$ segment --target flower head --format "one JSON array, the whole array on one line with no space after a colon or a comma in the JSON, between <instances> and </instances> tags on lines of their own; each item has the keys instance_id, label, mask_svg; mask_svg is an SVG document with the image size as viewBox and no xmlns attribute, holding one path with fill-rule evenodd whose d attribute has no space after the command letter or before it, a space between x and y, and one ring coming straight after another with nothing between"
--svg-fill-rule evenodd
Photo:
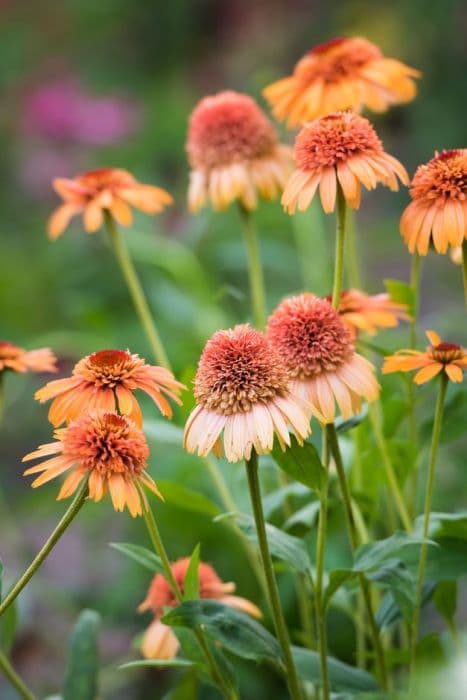
<instances>
[{"instance_id":1,"label":"flower head","mask_svg":"<svg viewBox=\"0 0 467 700\"><path fill-rule=\"evenodd\" d=\"M338 183L347 202L353 209L358 209L360 205L361 183L370 191L380 182L394 191L399 187L397 177L404 183L408 183L408 176L403 166L394 158L383 150L383 146L373 127L367 119L351 112L336 112L321 118L304 127L298 134L295 144L296 169L288 180L282 198L282 205L292 215L297 207L301 211L308 208L319 186L322 205L325 212L329 213L334 210L336 199L337 187Z\"/></svg>"},{"instance_id":2,"label":"flower head","mask_svg":"<svg viewBox=\"0 0 467 700\"><path fill-rule=\"evenodd\" d=\"M431 241L438 253L443 254L447 252L449 246L460 246L467 237L467 149L453 149L438 153L427 163L418 167L411 182L410 193L412 200L403 213L400 223L401 234L411 253L416 251L421 255L427 255Z\"/></svg>"},{"instance_id":3,"label":"flower head","mask_svg":"<svg viewBox=\"0 0 467 700\"><path fill-rule=\"evenodd\" d=\"M374 368L367 360L354 351L351 334L327 299L321 299L308 292L298 296L285 299L270 316L267 329L267 337L284 362L292 378L290 388L293 393L309 402L311 412L323 423L334 422L336 402L343 417L347 418L360 411L362 397L369 401L377 400L379 393L379 387L374 375Z\"/></svg>"},{"instance_id":4,"label":"flower head","mask_svg":"<svg viewBox=\"0 0 467 700\"><path fill-rule=\"evenodd\" d=\"M151 583L146 598L138 608L139 612L151 611L155 618L143 636L141 651L145 658L170 659L176 656L180 644L171 629L160 621L166 607L177 607L177 602L169 583L163 575L156 574ZM236 587L233 582L226 583L221 580L212 566L201 561L198 566L199 588L199 595L201 599L213 599L241 610L246 613L258 618L262 617L261 611L250 601L244 598L233 595ZM183 595L185 579L190 562L189 558L183 558L173 563L171 569L179 588Z\"/></svg>"},{"instance_id":5,"label":"flower head","mask_svg":"<svg viewBox=\"0 0 467 700\"><path fill-rule=\"evenodd\" d=\"M250 458L253 448L259 454L271 451L275 433L282 447L290 444L289 425L299 441L303 441L310 432L309 423L303 409L298 400L291 396L288 385L289 375L279 356L262 334L247 325L238 325L234 329L216 332L207 343L200 359L196 376L194 393L197 403L185 426L184 445L188 452L196 452L203 457L212 450L217 454L221 453L221 433L224 432L223 443L227 459L232 462Z\"/></svg>"},{"instance_id":6,"label":"flower head","mask_svg":"<svg viewBox=\"0 0 467 700\"><path fill-rule=\"evenodd\" d=\"M170 418L173 412L166 396L180 405L179 392L186 387L175 379L170 371L162 367L147 365L139 355L120 350L101 350L83 358L75 365L71 377L52 381L36 392L35 397L41 403L53 398L48 418L55 427L76 418L84 411L97 410L116 411L129 416L140 426L142 425L142 414L137 400L134 395L135 390L140 389L151 397L163 414Z\"/></svg>"},{"instance_id":7,"label":"flower head","mask_svg":"<svg viewBox=\"0 0 467 700\"><path fill-rule=\"evenodd\" d=\"M354 341L359 331L364 331L371 335L375 335L380 328L396 327L401 319L405 320L409 319L407 312L407 305L392 301L388 293L369 295L357 289L349 289L342 292L339 305L338 312L342 320L351 333Z\"/></svg>"},{"instance_id":8,"label":"flower head","mask_svg":"<svg viewBox=\"0 0 467 700\"><path fill-rule=\"evenodd\" d=\"M247 209L254 209L257 205L257 194L266 199L275 199L282 190L291 167L291 153L289 148L278 143L277 135L271 123L253 99L249 96L231 91L225 91L202 99L195 108L190 118L186 149L191 169L188 202L191 211L196 212L209 200L215 210L226 209L232 201L237 200Z\"/></svg>"},{"instance_id":9,"label":"flower head","mask_svg":"<svg viewBox=\"0 0 467 700\"><path fill-rule=\"evenodd\" d=\"M26 470L25 475L41 473L31 485L35 488L70 470L61 488L57 500L67 498L75 492L83 478L88 478L89 498L97 502L101 500L109 489L115 511L122 511L127 506L132 516L140 515L147 506L147 500L141 486L145 486L161 498L156 485L146 470L149 450L144 434L129 417L107 412L93 414L85 413L67 427L56 430L54 434L56 442L45 444L24 457L23 461L46 458L41 463Z\"/></svg>"},{"instance_id":10,"label":"flower head","mask_svg":"<svg viewBox=\"0 0 467 700\"><path fill-rule=\"evenodd\" d=\"M85 230L89 233L95 232L102 226L106 210L120 225L129 226L132 222L132 213L130 207L132 206L148 214L157 214L173 202L171 195L159 187L139 183L128 171L122 169L102 168L83 173L72 179L56 178L53 182L53 187L65 202L53 212L48 223L48 233L50 238L55 239L63 233L72 217L82 213Z\"/></svg>"},{"instance_id":11,"label":"flower head","mask_svg":"<svg viewBox=\"0 0 467 700\"><path fill-rule=\"evenodd\" d=\"M418 71L397 60L384 57L378 46L361 37L346 38L338 37L314 47L297 63L292 76L284 78L268 86L263 92L272 107L274 115L280 120L286 120L289 127L294 127L334 111L348 109L359 111L366 106L377 112L386 111L391 105L408 102L416 96L416 85L413 79L421 76Z\"/></svg>"},{"instance_id":12,"label":"flower head","mask_svg":"<svg viewBox=\"0 0 467 700\"><path fill-rule=\"evenodd\" d=\"M27 351L19 347L8 341L0 340L0 373L8 369L19 373L23 373L28 371L41 372L57 372L56 364L57 360L53 352L48 348L43 348L31 351Z\"/></svg>"},{"instance_id":13,"label":"flower head","mask_svg":"<svg viewBox=\"0 0 467 700\"><path fill-rule=\"evenodd\" d=\"M433 331L426 332L430 344L424 352L408 349L400 350L395 354L384 359L383 374L387 374L400 371L405 372L419 370L414 377L414 383L419 384L425 383L442 372L446 373L447 377L453 382L458 383L463 381L463 372L467 367L467 351L459 345L448 342L442 342L438 334Z\"/></svg>"}]
</instances>

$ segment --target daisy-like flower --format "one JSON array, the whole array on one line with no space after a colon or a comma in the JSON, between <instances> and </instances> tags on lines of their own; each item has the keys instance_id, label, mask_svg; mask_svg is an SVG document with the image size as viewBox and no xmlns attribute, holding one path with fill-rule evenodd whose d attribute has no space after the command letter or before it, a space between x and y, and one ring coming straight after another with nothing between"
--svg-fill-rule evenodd
<instances>
[{"instance_id":1,"label":"daisy-like flower","mask_svg":"<svg viewBox=\"0 0 467 700\"><path fill-rule=\"evenodd\" d=\"M400 223L401 234L411 253L416 251L421 255L427 255L431 241L439 254L445 254L450 246L460 246L467 237L467 149L453 149L437 153L429 162L418 167L411 182L410 193L412 200L403 213Z\"/></svg>"},{"instance_id":2,"label":"daisy-like flower","mask_svg":"<svg viewBox=\"0 0 467 700\"><path fill-rule=\"evenodd\" d=\"M416 85L413 79L421 76L418 71L397 60L384 57L381 51L376 45L361 37L347 38L339 37L316 46L303 57L296 65L293 74L266 87L263 92L278 120L285 120L290 128L337 110L352 109L359 112L365 106L376 112L386 111L390 106L411 101L416 95Z\"/></svg>"},{"instance_id":3,"label":"daisy-like flower","mask_svg":"<svg viewBox=\"0 0 467 700\"><path fill-rule=\"evenodd\" d=\"M379 182L395 191L399 188L397 176L403 184L408 184L408 175L400 162L383 150L383 145L369 121L365 118L352 112L336 112L321 118L304 127L299 133L295 142L295 152L296 168L287 183L282 196L282 203L289 214L293 214L298 206L299 211L307 210L319 186L322 207L327 214L335 209L337 187L339 183L347 203L354 209L358 209L360 205L361 183L367 190L373 190Z\"/></svg>"},{"instance_id":4,"label":"daisy-like flower","mask_svg":"<svg viewBox=\"0 0 467 700\"><path fill-rule=\"evenodd\" d=\"M267 453L272 449L275 433L282 448L290 444L289 426L300 443L309 435L310 428L305 408L289 391L289 375L279 355L271 346L262 334L245 324L237 326L233 329L216 332L207 343L200 359L196 376L194 392L197 404L185 426L184 445L188 452L206 456L211 450L219 457L222 453L221 435L223 431L223 446L227 460L233 462L250 458L253 448L258 454Z\"/></svg>"},{"instance_id":5,"label":"daisy-like flower","mask_svg":"<svg viewBox=\"0 0 467 700\"><path fill-rule=\"evenodd\" d=\"M41 372L57 372L57 366L56 368L57 359L51 349L45 348L29 351L23 349L8 341L0 340L0 374L6 370L11 370L18 373L24 373L28 371Z\"/></svg>"},{"instance_id":6,"label":"daisy-like flower","mask_svg":"<svg viewBox=\"0 0 467 700\"><path fill-rule=\"evenodd\" d=\"M365 358L355 352L351 334L336 311L327 299L321 299L310 293L305 293L298 296L285 299L269 317L267 329L267 337L284 362L292 378L290 388L293 394L307 401L311 411L323 424L335 421L336 403L343 417L348 418L361 410L362 397L370 403L379 397L379 386L376 380L374 368Z\"/></svg>"},{"instance_id":7,"label":"daisy-like flower","mask_svg":"<svg viewBox=\"0 0 467 700\"><path fill-rule=\"evenodd\" d=\"M419 385L427 382L442 372L446 373L447 377L453 382L458 383L463 381L463 371L467 369L467 350L459 345L448 342L442 342L438 334L430 330L426 334L430 343L424 352L408 349L401 350L391 356L385 358L383 368L383 375L395 372L409 372L415 370L419 370L414 377L414 382Z\"/></svg>"},{"instance_id":8,"label":"daisy-like flower","mask_svg":"<svg viewBox=\"0 0 467 700\"><path fill-rule=\"evenodd\" d=\"M141 486L145 486L158 496L162 498L153 479L146 471L149 449L143 432L129 417L111 413L104 412L92 414L84 413L67 427L56 430L54 434L56 442L41 445L38 449L26 455L22 461L46 458L42 462L26 470L23 475L40 474L31 485L35 488L70 470L61 488L57 500L70 497L77 489L84 478L88 478L89 498L97 502L101 500L109 489L114 509L122 512L126 505L132 516L140 515L147 506L147 498Z\"/></svg>"},{"instance_id":9,"label":"daisy-like flower","mask_svg":"<svg viewBox=\"0 0 467 700\"><path fill-rule=\"evenodd\" d=\"M138 608L139 612L151 611L154 615L154 620L144 634L141 645L141 651L143 656L148 659L171 659L175 657L180 645L172 629L160 621L166 607L174 608L178 605L167 579L162 574L156 574L152 581L146 598ZM244 598L233 595L236 587L233 582L226 583L221 580L212 566L200 561L198 569L199 585L199 594L201 599L213 599L238 609L256 618L262 618L261 611L250 601ZM173 563L171 567L175 579L182 593L184 589L184 583L189 564L189 558L183 558Z\"/></svg>"},{"instance_id":10,"label":"daisy-like flower","mask_svg":"<svg viewBox=\"0 0 467 700\"><path fill-rule=\"evenodd\" d=\"M392 301L388 293L369 295L360 290L354 289L342 291L338 311L342 320L351 333L353 339L355 340L359 331L364 331L371 335L376 335L378 329L396 327L400 320L408 320L407 305Z\"/></svg>"},{"instance_id":11,"label":"daisy-like flower","mask_svg":"<svg viewBox=\"0 0 467 700\"><path fill-rule=\"evenodd\" d=\"M41 404L53 398L48 417L51 423L56 427L64 423L75 419L84 411L104 410L129 415L140 427L143 422L141 410L134 394L135 390L140 389L151 397L164 416L172 417L172 409L165 396L180 404L179 392L186 387L175 379L170 371L162 367L149 365L138 355L120 350L101 350L83 358L75 365L71 377L52 381L36 392L35 397Z\"/></svg>"},{"instance_id":12,"label":"daisy-like flower","mask_svg":"<svg viewBox=\"0 0 467 700\"><path fill-rule=\"evenodd\" d=\"M158 187L140 183L127 171L122 169L102 168L82 173L72 179L59 178L53 179L53 187L65 202L53 212L48 223L48 236L54 240L64 232L72 217L82 213L84 228L89 233L93 233L101 228L104 218L104 212L108 211L117 222L123 226L131 226L132 218L131 205L147 214L157 214L167 206L173 203L173 199L169 193Z\"/></svg>"},{"instance_id":13,"label":"daisy-like flower","mask_svg":"<svg viewBox=\"0 0 467 700\"><path fill-rule=\"evenodd\" d=\"M282 192L286 179L292 168L292 156L290 147L278 143L277 133L268 119L253 99L249 96L231 91L225 91L202 99L191 114L186 147L189 162L191 167L188 202L191 211L196 212L209 201L215 210L225 209L236 199L247 209L251 210L257 207L257 194L266 199L274 199Z\"/></svg>"}]
</instances>

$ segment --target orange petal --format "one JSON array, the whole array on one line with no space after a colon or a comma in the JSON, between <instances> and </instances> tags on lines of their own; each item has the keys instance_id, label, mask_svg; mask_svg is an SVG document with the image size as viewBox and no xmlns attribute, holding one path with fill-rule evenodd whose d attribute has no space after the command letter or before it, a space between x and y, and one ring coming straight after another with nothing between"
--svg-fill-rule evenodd
<instances>
[{"instance_id":1,"label":"orange petal","mask_svg":"<svg viewBox=\"0 0 467 700\"><path fill-rule=\"evenodd\" d=\"M419 385L425 383L440 373L443 368L442 363L434 362L427 366L422 369L416 374L414 378L414 382Z\"/></svg>"},{"instance_id":2,"label":"orange petal","mask_svg":"<svg viewBox=\"0 0 467 700\"><path fill-rule=\"evenodd\" d=\"M426 331L426 335L429 341L432 346L436 346L440 344L441 343L441 339L440 337L435 331L429 330L430 331Z\"/></svg>"}]
</instances>

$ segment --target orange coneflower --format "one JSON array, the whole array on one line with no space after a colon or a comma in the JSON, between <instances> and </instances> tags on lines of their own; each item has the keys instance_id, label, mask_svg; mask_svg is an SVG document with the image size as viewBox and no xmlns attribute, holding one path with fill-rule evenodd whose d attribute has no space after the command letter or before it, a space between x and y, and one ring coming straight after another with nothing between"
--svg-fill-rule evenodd
<instances>
[{"instance_id":1,"label":"orange coneflower","mask_svg":"<svg viewBox=\"0 0 467 700\"><path fill-rule=\"evenodd\" d=\"M325 212L329 213L334 210L338 183L347 202L353 209L358 209L360 205L361 183L369 190L374 189L378 183L382 183L394 191L399 187L397 177L406 185L409 177L401 163L383 150L383 146L373 127L367 119L351 112L337 112L321 118L304 127L298 134L295 144L296 169L286 184L282 198L282 205L292 215L297 207L301 211L308 208L319 186L322 205Z\"/></svg>"},{"instance_id":2,"label":"orange coneflower","mask_svg":"<svg viewBox=\"0 0 467 700\"><path fill-rule=\"evenodd\" d=\"M334 422L336 402L343 417L347 418L360 411L362 398L372 402L378 398L379 386L374 373L374 367L363 357L355 352L351 334L327 299L320 299L309 292L283 300L268 320L267 335L272 345L280 355L292 378L290 386L292 393L308 402L312 413L323 423Z\"/></svg>"},{"instance_id":3,"label":"orange coneflower","mask_svg":"<svg viewBox=\"0 0 467 700\"><path fill-rule=\"evenodd\" d=\"M97 502L101 500L109 489L114 509L121 512L127 506L132 516L140 515L147 506L146 496L141 487L145 486L162 499L154 481L146 471L149 450L143 431L127 416L123 416L116 413L104 412L92 414L83 414L67 427L56 430L54 436L57 441L43 445L23 458L23 462L39 458L47 458L43 462L26 470L24 475L43 473L31 484L35 488L70 470L61 488L57 500L69 497L74 493L83 479L88 477L89 498Z\"/></svg>"},{"instance_id":4,"label":"orange coneflower","mask_svg":"<svg viewBox=\"0 0 467 700\"><path fill-rule=\"evenodd\" d=\"M166 607L177 607L177 601L171 588L165 577L160 574L156 574L152 581L146 598L138 608L139 612L151 611L154 615L154 620L144 634L141 645L141 651L144 657L150 659L171 659L175 657L180 645L172 629L160 621ZM212 566L200 561L198 568L199 586L199 598L204 599L213 599L241 610L246 613L258 618L262 617L261 611L249 600L232 594L237 586L232 582L226 583L221 580ZM189 558L183 558L173 563L171 569L180 590L183 595L185 578L190 562Z\"/></svg>"},{"instance_id":5,"label":"orange coneflower","mask_svg":"<svg viewBox=\"0 0 467 700\"><path fill-rule=\"evenodd\" d=\"M72 179L56 178L53 182L54 189L65 202L53 212L48 223L48 233L50 238L55 239L63 233L72 217L83 212L84 229L89 233L95 232L103 225L104 211L108 211L120 225L129 226L132 222L132 214L130 205L148 214L160 213L165 207L173 202L171 195L159 187L139 183L128 171L121 169L101 168L82 173Z\"/></svg>"},{"instance_id":6,"label":"orange coneflower","mask_svg":"<svg viewBox=\"0 0 467 700\"><path fill-rule=\"evenodd\" d=\"M279 144L275 129L254 100L249 96L231 91L225 91L202 99L195 108L190 118L186 149L191 169L188 202L191 211L196 212L209 201L215 210L225 209L232 201L237 200L247 209L254 209L257 205L257 194L266 199L273 199L281 193L292 164L291 148Z\"/></svg>"},{"instance_id":7,"label":"orange coneflower","mask_svg":"<svg viewBox=\"0 0 467 700\"><path fill-rule=\"evenodd\" d=\"M311 431L304 407L291 394L288 387L289 378L288 373L278 354L262 334L245 324L236 326L233 330L217 331L207 343L201 357L196 375L194 392L197 403L185 426L184 445L188 452L196 452L203 457L213 450L219 456L222 452L221 433L226 458L231 462L250 458L253 448L258 454L267 453L272 449L275 433L283 449L290 444L289 426L301 443Z\"/></svg>"},{"instance_id":8,"label":"orange coneflower","mask_svg":"<svg viewBox=\"0 0 467 700\"><path fill-rule=\"evenodd\" d=\"M412 200L403 213L400 223L401 233L411 253L416 251L421 255L427 255L431 241L436 251L441 254L446 253L449 246L460 246L467 237L467 149L452 149L437 153L429 162L418 167L411 182L410 193Z\"/></svg>"},{"instance_id":9,"label":"orange coneflower","mask_svg":"<svg viewBox=\"0 0 467 700\"><path fill-rule=\"evenodd\" d=\"M120 350L101 350L85 357L75 365L71 377L52 381L36 392L35 398L43 403L54 397L49 412L49 420L56 427L67 421L74 420L84 411L97 410L116 411L129 415L140 427L143 421L141 411L133 392L139 388L150 396L164 415L170 418L173 411L164 394L181 405L178 395L186 387L175 379L170 371L162 367L147 365L139 355Z\"/></svg>"},{"instance_id":10,"label":"orange coneflower","mask_svg":"<svg viewBox=\"0 0 467 700\"><path fill-rule=\"evenodd\" d=\"M467 369L467 351L459 345L448 342L442 342L438 334L430 330L426 334L430 344L424 352L408 349L404 349L391 356L385 358L383 369L384 374L396 372L409 372L413 370L419 370L413 379L416 384L423 384L444 371L452 382L463 382L463 370Z\"/></svg>"},{"instance_id":11,"label":"orange coneflower","mask_svg":"<svg viewBox=\"0 0 467 700\"><path fill-rule=\"evenodd\" d=\"M274 115L280 120L287 120L288 127L294 127L336 110L352 109L359 112L365 105L375 112L383 112L392 105L408 102L416 96L416 85L413 79L421 76L420 72L397 60L384 57L381 51L376 45L361 37L348 38L338 37L327 42L317 45L300 60L295 67L293 75L282 79L266 87L263 92L272 107Z\"/></svg>"},{"instance_id":12,"label":"orange coneflower","mask_svg":"<svg viewBox=\"0 0 467 700\"><path fill-rule=\"evenodd\" d=\"M392 301L388 293L369 295L360 290L354 289L342 291L338 311L342 320L351 333L355 340L359 331L364 331L371 335L376 335L378 329L396 327L400 320L408 320L407 305Z\"/></svg>"},{"instance_id":13,"label":"orange coneflower","mask_svg":"<svg viewBox=\"0 0 467 700\"><path fill-rule=\"evenodd\" d=\"M56 364L57 359L51 349L45 348L29 351L23 349L8 341L1 340L0 343L0 373L8 369L19 373L23 373L28 371L41 372L57 372Z\"/></svg>"}]
</instances>

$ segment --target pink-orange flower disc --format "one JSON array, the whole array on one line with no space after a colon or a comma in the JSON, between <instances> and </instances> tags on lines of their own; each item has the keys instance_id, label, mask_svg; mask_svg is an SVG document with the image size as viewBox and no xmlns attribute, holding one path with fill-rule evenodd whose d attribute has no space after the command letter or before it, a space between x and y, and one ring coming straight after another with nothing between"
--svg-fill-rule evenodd
<instances>
[{"instance_id":1,"label":"pink-orange flower disc","mask_svg":"<svg viewBox=\"0 0 467 700\"><path fill-rule=\"evenodd\" d=\"M173 199L169 193L158 187L140 183L127 171L122 169L102 168L82 173L72 179L57 178L53 180L53 187L65 202L53 212L48 223L48 236L54 240L59 237L67 227L72 217L82 213L84 228L89 233L95 232L102 227L105 212L109 212L116 221L123 226L130 226L133 219L131 206L147 214L157 214L167 206L173 203Z\"/></svg>"},{"instance_id":2,"label":"pink-orange flower disc","mask_svg":"<svg viewBox=\"0 0 467 700\"><path fill-rule=\"evenodd\" d=\"M279 355L271 346L263 335L247 325L238 325L234 329L216 332L207 343L200 359L196 376L194 392L197 403L185 426L184 445L188 452L197 452L201 456L205 456L211 451L218 455L222 453L221 433L226 458L231 462L250 458L253 448L259 454L270 452L273 446L274 435L276 435L282 448L290 444L289 426L301 443L311 431L303 405L291 395L288 387L289 375Z\"/></svg>"},{"instance_id":3,"label":"pink-orange flower disc","mask_svg":"<svg viewBox=\"0 0 467 700\"><path fill-rule=\"evenodd\" d=\"M376 380L373 366L363 357L355 352L350 332L328 300L318 298L309 292L283 300L268 320L267 335L272 345L280 355L292 378L290 385L291 392L309 403L311 412L323 423L334 422L336 403L343 417L348 418L360 411L362 399L373 401L379 397L379 386Z\"/></svg>"},{"instance_id":4,"label":"pink-orange flower disc","mask_svg":"<svg viewBox=\"0 0 467 700\"><path fill-rule=\"evenodd\" d=\"M45 348L29 351L23 349L8 341L0 340L0 374L7 369L19 373L24 373L29 371L38 372L57 372L57 366L56 368L57 359L51 349Z\"/></svg>"},{"instance_id":5,"label":"pink-orange flower disc","mask_svg":"<svg viewBox=\"0 0 467 700\"><path fill-rule=\"evenodd\" d=\"M144 634L141 645L141 651L144 657L150 659L170 659L175 657L180 645L175 635L171 629L160 621L166 607L177 607L177 602L169 583L163 575L157 573L151 582L146 599L141 604L138 609L140 612L151 611L155 618ZM234 582L222 582L212 566L200 561L198 568L199 586L199 598L204 599L213 599L241 610L246 613L258 618L262 616L261 611L250 601L244 598L233 595L236 587ZM184 558L172 563L171 569L180 591L183 595L185 579L190 562L190 558Z\"/></svg>"},{"instance_id":6,"label":"pink-orange flower disc","mask_svg":"<svg viewBox=\"0 0 467 700\"><path fill-rule=\"evenodd\" d=\"M349 289L342 292L338 309L339 316L351 333L353 339L356 339L358 332L363 331L375 336L379 329L396 327L400 320L408 320L407 305L392 301L388 293L369 295L358 289Z\"/></svg>"},{"instance_id":7,"label":"pink-orange flower disc","mask_svg":"<svg viewBox=\"0 0 467 700\"><path fill-rule=\"evenodd\" d=\"M418 167L411 182L410 193L412 201L405 210L401 218L400 225L401 234L411 253L417 252L421 255L427 255L431 242L438 253L443 254L447 252L449 246L460 246L467 237L467 149L453 149L438 153L427 163Z\"/></svg>"},{"instance_id":8,"label":"pink-orange flower disc","mask_svg":"<svg viewBox=\"0 0 467 700\"><path fill-rule=\"evenodd\" d=\"M281 193L292 165L291 148L279 144L275 129L254 100L249 96L231 91L225 91L202 99L191 114L186 147L189 162L191 167L188 202L191 211L196 212L209 201L215 210L224 210L236 199L249 211L257 207L257 194L266 199L274 199Z\"/></svg>"},{"instance_id":9,"label":"pink-orange flower disc","mask_svg":"<svg viewBox=\"0 0 467 700\"><path fill-rule=\"evenodd\" d=\"M349 206L357 210L360 205L361 183L370 191L380 183L395 191L399 188L397 177L406 185L409 177L401 163L383 150L383 146L373 127L367 119L351 112L336 112L321 118L304 127L298 134L295 144L296 169L287 182L282 198L282 203L288 214L293 214L297 208L302 211L307 209L319 187L321 202L325 212L330 214L335 208L337 189L339 184Z\"/></svg>"},{"instance_id":10,"label":"pink-orange flower disc","mask_svg":"<svg viewBox=\"0 0 467 700\"><path fill-rule=\"evenodd\" d=\"M338 37L314 47L296 65L293 74L270 85L264 89L263 94L269 102L277 119L286 120L289 127L294 127L334 111L349 109L359 111L366 106L376 112L384 112L392 105L406 103L415 97L417 89L414 79L421 75L418 71L397 60L384 57L378 46L361 37L346 38Z\"/></svg>"},{"instance_id":11,"label":"pink-orange flower disc","mask_svg":"<svg viewBox=\"0 0 467 700\"><path fill-rule=\"evenodd\" d=\"M424 352L408 349L404 349L391 356L385 357L383 368L383 375L395 372L409 372L415 370L419 370L414 377L414 382L419 385L427 382L443 371L451 381L457 383L462 382L464 377L463 373L467 368L467 353L466 349L456 344L442 341L438 334L433 331L426 332L430 344Z\"/></svg>"},{"instance_id":12,"label":"pink-orange flower disc","mask_svg":"<svg viewBox=\"0 0 467 700\"><path fill-rule=\"evenodd\" d=\"M46 458L41 463L26 470L25 475L41 473L31 485L35 488L70 470L61 488L57 500L70 497L76 490L84 478L88 478L89 498L97 502L101 500L109 489L114 509L121 512L127 506L132 516L140 515L147 506L147 499L141 487L145 486L161 498L161 496L154 481L146 471L149 449L144 435L138 426L127 416L104 412L93 414L83 414L67 427L56 430L54 434L56 442L45 444L24 457L23 461Z\"/></svg>"},{"instance_id":13,"label":"pink-orange flower disc","mask_svg":"<svg viewBox=\"0 0 467 700\"><path fill-rule=\"evenodd\" d=\"M48 417L50 421L55 427L78 417L84 411L98 410L115 411L129 416L141 427L143 420L140 407L133 393L139 389L151 397L164 416L172 417L172 409L166 397L180 404L179 392L186 387L175 379L170 371L162 367L149 365L137 354L131 354L125 350L100 350L85 357L75 365L71 377L52 381L36 392L35 398L43 403L53 398Z\"/></svg>"}]
</instances>

